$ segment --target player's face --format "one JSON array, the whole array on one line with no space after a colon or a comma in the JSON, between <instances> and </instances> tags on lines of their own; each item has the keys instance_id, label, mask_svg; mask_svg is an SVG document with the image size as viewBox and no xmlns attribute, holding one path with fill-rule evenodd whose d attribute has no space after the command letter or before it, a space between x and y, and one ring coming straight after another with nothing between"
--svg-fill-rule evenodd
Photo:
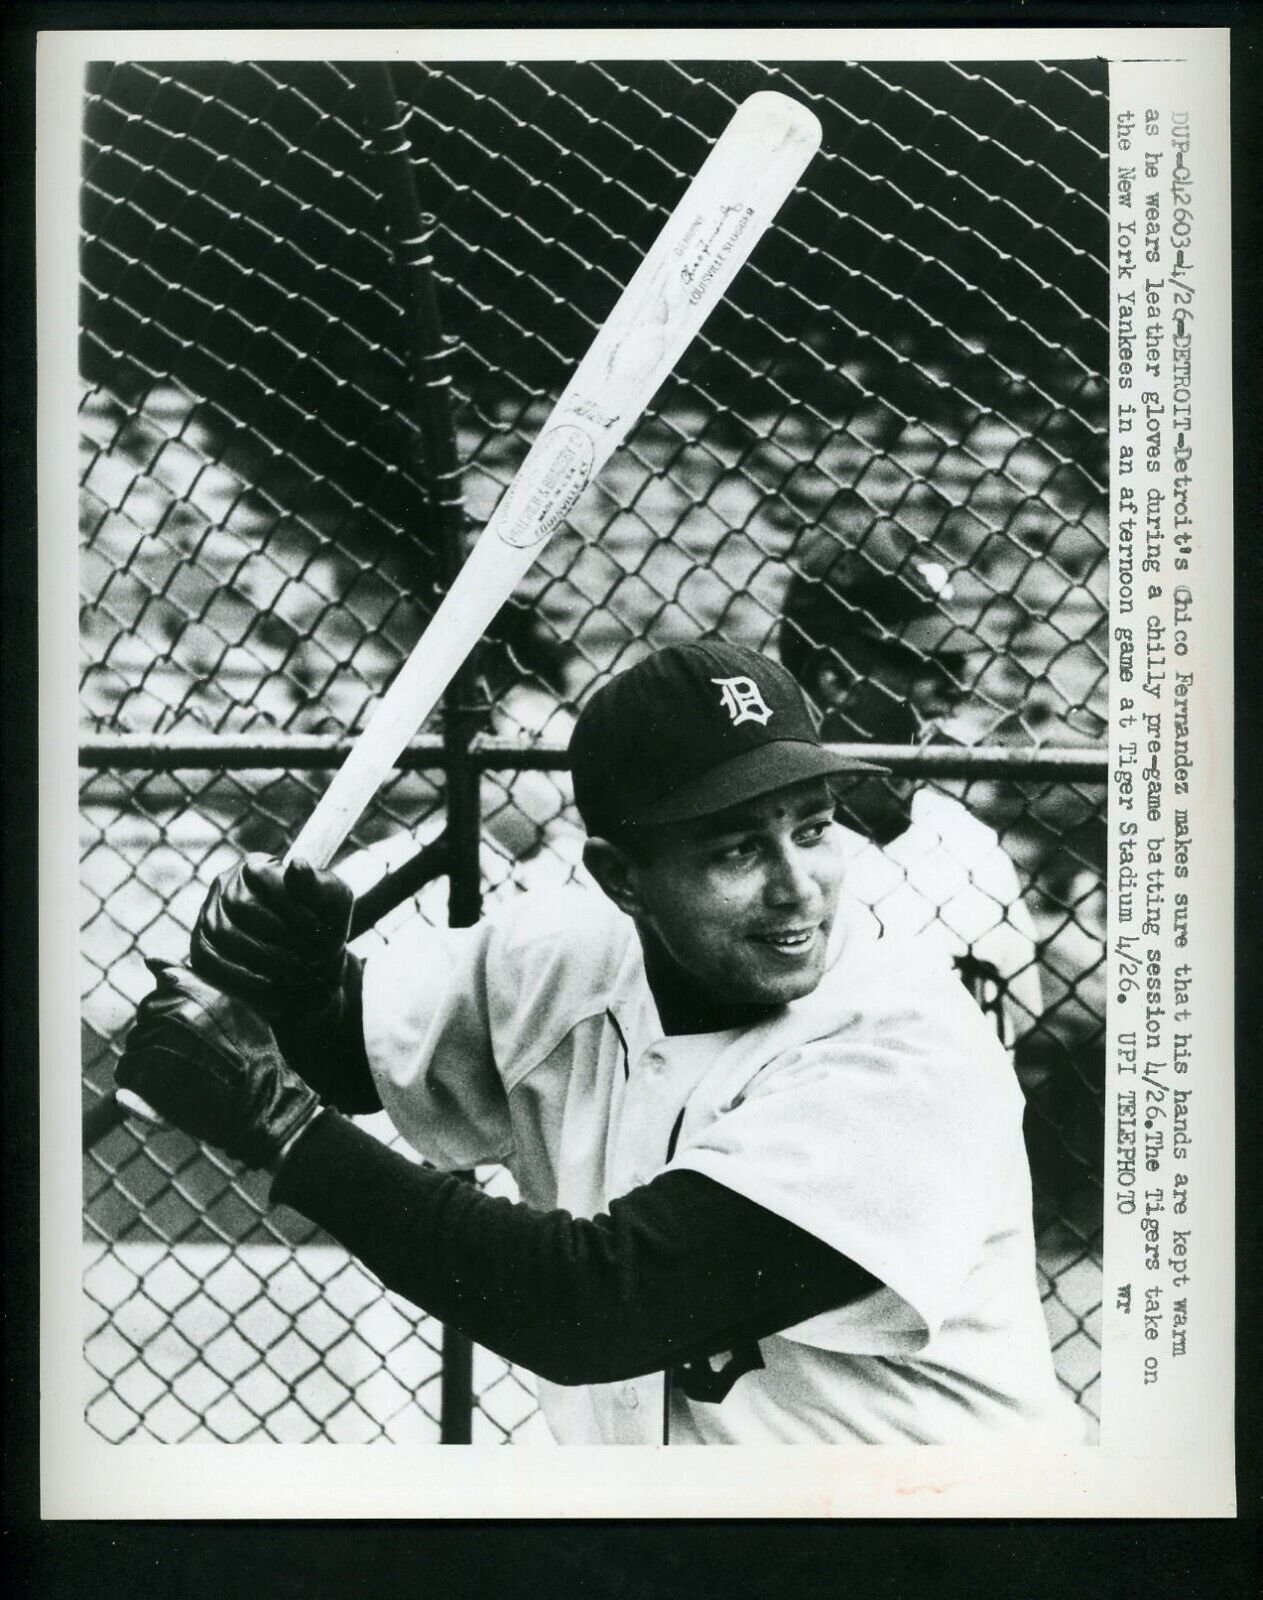
<instances>
[{"instance_id":1,"label":"player's face","mask_svg":"<svg viewBox=\"0 0 1263 1600\"><path fill-rule=\"evenodd\" d=\"M843 870L834 799L824 781L808 779L718 815L658 829L650 853L633 868L637 905L634 915L649 953L667 957L679 978L713 1004L779 1005L811 993L823 976L829 935L835 918Z\"/></svg>"}]
</instances>

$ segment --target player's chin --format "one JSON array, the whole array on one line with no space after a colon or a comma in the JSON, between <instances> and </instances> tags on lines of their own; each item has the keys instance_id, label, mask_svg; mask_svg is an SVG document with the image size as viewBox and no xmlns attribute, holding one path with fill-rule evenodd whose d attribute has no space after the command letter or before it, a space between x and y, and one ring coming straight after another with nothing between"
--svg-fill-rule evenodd
<instances>
[{"instance_id":1,"label":"player's chin","mask_svg":"<svg viewBox=\"0 0 1263 1600\"><path fill-rule=\"evenodd\" d=\"M825 966L826 937L821 930L807 949L790 951L754 941L750 988L759 1001L769 1004L785 1004L810 994L818 985L823 975Z\"/></svg>"}]
</instances>

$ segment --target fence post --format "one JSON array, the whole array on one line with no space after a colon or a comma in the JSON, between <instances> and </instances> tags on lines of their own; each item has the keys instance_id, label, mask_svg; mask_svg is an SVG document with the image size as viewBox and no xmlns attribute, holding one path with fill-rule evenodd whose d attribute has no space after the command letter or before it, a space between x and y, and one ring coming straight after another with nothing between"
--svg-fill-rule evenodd
<instances>
[{"instance_id":1,"label":"fence post","mask_svg":"<svg viewBox=\"0 0 1263 1600\"><path fill-rule=\"evenodd\" d=\"M451 584L463 560L464 511L446 364L451 348L443 338L428 250L435 219L421 212L406 133L407 111L401 111L388 65L370 64L358 69L373 144L378 153L392 244L403 287L412 369L412 453L421 481L426 484L430 531L444 587ZM480 772L469 751L479 723L475 663L471 658L456 675L443 698L450 925L463 928L481 917ZM440 1418L441 1443L470 1443L472 1435L472 1345L466 1336L446 1326L443 1331Z\"/></svg>"},{"instance_id":2,"label":"fence post","mask_svg":"<svg viewBox=\"0 0 1263 1600\"><path fill-rule=\"evenodd\" d=\"M471 673L467 668L459 674L445 697L445 742L447 746L447 838L449 854L449 924L454 927L472 926L481 916L481 773L469 750L476 719L466 690ZM473 1349L469 1337L444 1324L440 1392L440 1442L448 1445L472 1442L473 1386ZM473 1181L473 1173L466 1173L466 1180Z\"/></svg>"}]
</instances>

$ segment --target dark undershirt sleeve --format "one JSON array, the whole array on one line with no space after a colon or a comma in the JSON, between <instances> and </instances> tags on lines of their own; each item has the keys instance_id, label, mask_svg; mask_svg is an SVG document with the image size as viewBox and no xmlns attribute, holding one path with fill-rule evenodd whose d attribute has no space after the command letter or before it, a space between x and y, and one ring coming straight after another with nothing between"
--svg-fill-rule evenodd
<instances>
[{"instance_id":1,"label":"dark undershirt sleeve","mask_svg":"<svg viewBox=\"0 0 1263 1600\"><path fill-rule=\"evenodd\" d=\"M817 1238L701 1174L671 1170L611 1204L607 1214L588 1220L487 1196L466 1181L418 1166L330 1110L316 1120L281 1164L271 1194L323 1227L392 1290L505 1359L560 1385L615 1382L714 1355L858 1298L878 1286L870 1275Z\"/></svg>"}]
</instances>

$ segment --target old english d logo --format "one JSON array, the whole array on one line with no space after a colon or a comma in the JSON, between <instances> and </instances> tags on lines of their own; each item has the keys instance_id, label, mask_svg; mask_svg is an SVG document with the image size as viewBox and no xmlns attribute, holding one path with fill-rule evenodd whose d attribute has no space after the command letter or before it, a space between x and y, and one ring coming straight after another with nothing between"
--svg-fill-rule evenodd
<instances>
[{"instance_id":1,"label":"old english d logo","mask_svg":"<svg viewBox=\"0 0 1263 1600\"><path fill-rule=\"evenodd\" d=\"M759 1370L765 1366L758 1343L753 1341L738 1347L726 1355L722 1365L717 1368L709 1361L702 1359L675 1368L672 1373L673 1387L680 1390L691 1400L714 1404L721 1404L739 1378L749 1372Z\"/></svg>"},{"instance_id":2,"label":"old english d logo","mask_svg":"<svg viewBox=\"0 0 1263 1600\"><path fill-rule=\"evenodd\" d=\"M773 713L764 701L759 688L753 679L747 676L737 676L728 678L714 678L710 680L721 688L721 703L729 715L734 727L750 720L765 726Z\"/></svg>"}]
</instances>

